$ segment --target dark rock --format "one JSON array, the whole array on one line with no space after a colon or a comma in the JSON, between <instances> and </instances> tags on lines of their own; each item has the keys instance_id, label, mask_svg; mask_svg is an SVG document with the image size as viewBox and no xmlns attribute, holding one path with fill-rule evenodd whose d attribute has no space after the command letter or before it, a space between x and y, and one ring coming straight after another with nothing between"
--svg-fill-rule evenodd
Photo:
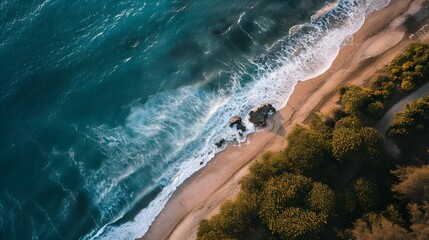
<instances>
[{"instance_id":1,"label":"dark rock","mask_svg":"<svg viewBox=\"0 0 429 240\"><path fill-rule=\"evenodd\" d=\"M276 112L276 109L270 104L264 104L250 111L249 116L249 121L253 123L255 126L256 127L262 127L266 126L266 122L269 117Z\"/></svg>"},{"instance_id":2,"label":"dark rock","mask_svg":"<svg viewBox=\"0 0 429 240\"><path fill-rule=\"evenodd\" d=\"M220 148L220 146L221 148L224 143L225 143L225 139L222 138L221 140L214 144L216 145L216 146Z\"/></svg>"},{"instance_id":3,"label":"dark rock","mask_svg":"<svg viewBox=\"0 0 429 240\"><path fill-rule=\"evenodd\" d=\"M232 118L229 123L229 127L232 127L237 124L237 125L242 123L242 119L241 116L236 116Z\"/></svg>"},{"instance_id":4,"label":"dark rock","mask_svg":"<svg viewBox=\"0 0 429 240\"><path fill-rule=\"evenodd\" d=\"M237 126L237 130L242 130L240 131L245 132L247 130L245 126L242 124L238 125Z\"/></svg>"},{"instance_id":5,"label":"dark rock","mask_svg":"<svg viewBox=\"0 0 429 240\"><path fill-rule=\"evenodd\" d=\"M242 118L240 116L236 116L232 118L229 123L229 127L233 127L235 126L237 130L242 130L240 131L245 132L247 130L245 126L242 123Z\"/></svg>"}]
</instances>

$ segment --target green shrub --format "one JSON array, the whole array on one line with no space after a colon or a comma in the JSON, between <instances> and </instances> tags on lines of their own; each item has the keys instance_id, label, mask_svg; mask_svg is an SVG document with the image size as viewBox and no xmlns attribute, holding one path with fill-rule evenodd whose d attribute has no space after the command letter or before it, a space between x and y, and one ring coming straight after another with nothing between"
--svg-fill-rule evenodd
<instances>
[{"instance_id":1,"label":"green shrub","mask_svg":"<svg viewBox=\"0 0 429 240\"><path fill-rule=\"evenodd\" d=\"M322 165L332 158L330 143L325 140L323 135L312 130L297 126L288 136L288 145L284 152L287 160L288 171L307 176L320 177L321 174L320 169Z\"/></svg>"},{"instance_id":2,"label":"green shrub","mask_svg":"<svg viewBox=\"0 0 429 240\"><path fill-rule=\"evenodd\" d=\"M377 189L377 185L374 183L368 180L369 179L358 178L355 182L353 188L354 186L354 191L356 195L360 208L366 212L367 212L373 209L376 205L378 201Z\"/></svg>"},{"instance_id":3,"label":"green shrub","mask_svg":"<svg viewBox=\"0 0 429 240\"><path fill-rule=\"evenodd\" d=\"M428 96L412 102L406 106L406 109L402 112L396 114L393 122L388 132L389 135L395 137L400 138L406 140L411 140L414 138L427 134L429 131L429 96Z\"/></svg>"}]
</instances>

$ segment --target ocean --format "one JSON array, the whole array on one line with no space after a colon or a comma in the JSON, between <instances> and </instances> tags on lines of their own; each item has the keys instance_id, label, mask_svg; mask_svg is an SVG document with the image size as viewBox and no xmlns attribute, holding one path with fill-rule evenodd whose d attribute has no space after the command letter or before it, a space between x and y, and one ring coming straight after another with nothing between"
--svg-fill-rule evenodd
<instances>
[{"instance_id":1,"label":"ocean","mask_svg":"<svg viewBox=\"0 0 429 240\"><path fill-rule=\"evenodd\" d=\"M0 7L0 239L132 239L143 235L176 188L188 177L206 165L220 149L214 145L220 140L244 142L247 134L256 131L246 118L251 109L265 103L271 103L278 109L284 107L297 81L311 79L327 70L343 45L351 42L351 35L360 28L368 14L387 5L389 0L246 0L154 0L150 1L40 0L2 0ZM230 118L241 115L248 130L242 135L227 126Z\"/></svg>"}]
</instances>

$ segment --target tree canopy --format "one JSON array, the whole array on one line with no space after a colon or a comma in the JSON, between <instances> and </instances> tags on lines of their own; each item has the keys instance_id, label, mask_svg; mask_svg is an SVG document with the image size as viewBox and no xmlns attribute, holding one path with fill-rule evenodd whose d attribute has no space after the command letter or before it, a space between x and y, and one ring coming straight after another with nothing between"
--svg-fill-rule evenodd
<instances>
[{"instance_id":1,"label":"tree canopy","mask_svg":"<svg viewBox=\"0 0 429 240\"><path fill-rule=\"evenodd\" d=\"M429 164L421 167L412 166L404 167L400 167L396 170L391 172L396 176L397 176L400 182L392 186L392 191L401 195L410 200L415 201L429 201Z\"/></svg>"},{"instance_id":2,"label":"tree canopy","mask_svg":"<svg viewBox=\"0 0 429 240\"><path fill-rule=\"evenodd\" d=\"M429 133L429 96L428 96L412 102L406 106L406 109L402 112L396 114L393 122L389 130L388 135L409 140L413 139L415 137L421 136Z\"/></svg>"}]
</instances>

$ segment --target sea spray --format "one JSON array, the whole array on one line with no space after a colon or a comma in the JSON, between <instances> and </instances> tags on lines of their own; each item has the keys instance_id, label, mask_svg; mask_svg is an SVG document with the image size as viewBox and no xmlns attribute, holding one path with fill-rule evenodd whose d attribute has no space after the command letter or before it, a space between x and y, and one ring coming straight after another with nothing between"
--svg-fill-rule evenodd
<instances>
[{"instance_id":1,"label":"sea spray","mask_svg":"<svg viewBox=\"0 0 429 240\"><path fill-rule=\"evenodd\" d=\"M119 225L106 225L92 237L89 234L88 238L118 239L128 239L142 236L148 229L151 223L159 213L178 186L187 178L200 169L218 152L222 150L215 147L214 143L222 138L229 140L245 141L245 136L241 137L234 131L227 127L228 121L237 114L247 116L248 111L254 107L270 101L277 109L284 107L294 87L299 80L307 80L319 75L328 69L337 55L344 41L349 39L362 25L365 19L366 15L387 5L388 1L382 1L344 0L338 2L338 5L319 16L293 30L290 35L276 42L268 53L263 57L244 63L240 63L238 68L233 69L234 80L229 90L220 90L211 95L197 88L192 91L185 91L183 87L179 92L186 92L184 98L193 99L181 103L187 106L202 104L204 108L194 112L198 120L194 122L193 129L185 128L181 131L189 131L189 135L180 135L175 141L186 143L175 147L177 155L168 157L176 158L169 171L161 174L157 181L165 181L164 188L152 202L135 216L133 220ZM135 109L129 118L128 124L136 124L144 128L149 125L142 118L153 115L144 107L138 110ZM248 129L253 129L245 117L244 123ZM181 110L170 106L168 113ZM191 96L200 95L202 91L204 98L195 98ZM128 131L134 128L129 126L121 131ZM199 104L197 99L203 99ZM184 118L190 119L188 115ZM161 114L166 113L161 110ZM179 128L184 126L179 124Z\"/></svg>"}]
</instances>

